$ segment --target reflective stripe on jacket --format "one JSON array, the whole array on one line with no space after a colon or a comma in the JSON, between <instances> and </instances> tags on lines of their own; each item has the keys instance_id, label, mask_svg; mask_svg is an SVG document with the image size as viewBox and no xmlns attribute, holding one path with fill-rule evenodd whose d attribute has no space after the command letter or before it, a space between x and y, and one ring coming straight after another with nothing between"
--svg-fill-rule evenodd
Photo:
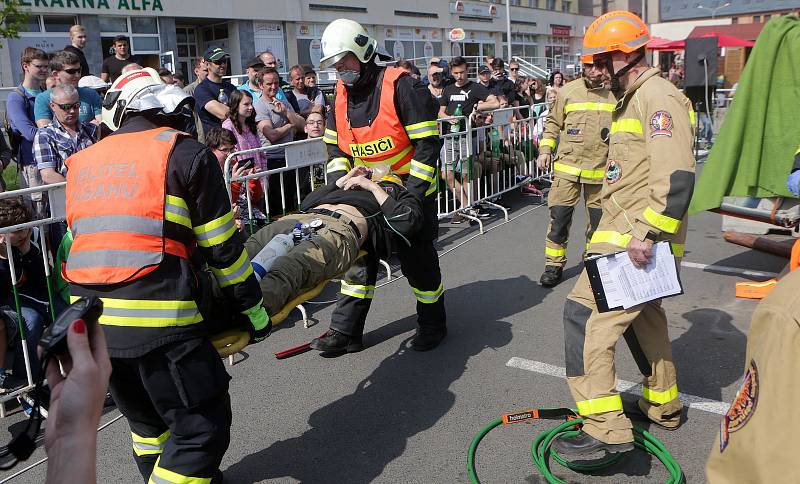
<instances>
[{"instance_id":1,"label":"reflective stripe on jacket","mask_svg":"<svg viewBox=\"0 0 800 484\"><path fill-rule=\"evenodd\" d=\"M544 154L556 153L553 165L554 176L572 181L599 185L603 180L608 151L608 145L605 139L611 126L611 115L616 103L613 94L604 88L591 88L585 79L581 78L568 83L559 90L556 100L547 117L543 134L539 146L540 152Z\"/></svg>"},{"instance_id":2,"label":"reflective stripe on jacket","mask_svg":"<svg viewBox=\"0 0 800 484\"><path fill-rule=\"evenodd\" d=\"M623 250L633 238L641 241L648 237L671 242L676 256L682 256L686 233L686 214L694 185L695 160L693 154L693 126L690 118L691 106L690 101L670 83L658 76L658 69L649 69L643 73L627 90L615 109L611 126L608 159L602 191L602 218L590 242L589 253L608 253Z\"/></svg>"}]
</instances>

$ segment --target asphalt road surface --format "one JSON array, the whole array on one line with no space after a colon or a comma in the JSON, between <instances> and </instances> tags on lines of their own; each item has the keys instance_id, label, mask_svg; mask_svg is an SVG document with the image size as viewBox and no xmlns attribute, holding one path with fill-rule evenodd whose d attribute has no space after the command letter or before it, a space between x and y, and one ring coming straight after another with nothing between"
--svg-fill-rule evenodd
<instances>
[{"instance_id":1,"label":"asphalt road surface","mask_svg":"<svg viewBox=\"0 0 800 484\"><path fill-rule=\"evenodd\" d=\"M278 361L272 353L306 342L326 329L332 309L330 302L308 306L317 325L304 330L297 311L265 342L248 348L229 371L233 377L230 390L234 414L231 445L221 465L227 482L236 483L441 483L466 482L466 450L475 433L494 417L520 408L573 406L563 374L562 305L578 274L582 227L586 218L577 210L566 275L569 279L550 291L537 285L544 263L543 249L548 210L516 195L505 197L513 207L510 224L495 216L482 236L475 227L443 223L439 243L446 295L449 335L439 348L422 354L406 348L415 330L414 296L404 278L378 288L367 326L364 352L326 359L314 352ZM734 298L734 282L747 279L760 281L769 277L742 271L780 272L787 261L723 242L718 215L706 213L691 218L682 277L685 295L664 300L680 389L689 407L684 425L673 433L636 421L664 442L685 471L689 482L704 482L704 466L724 409L735 393L743 370L746 336L755 302ZM477 470L483 483L544 483L530 462L529 446L534 437L554 423L539 420L495 429L478 449ZM123 418L102 431L98 440L98 482L141 482L131 456L130 432ZM554 466L558 475L570 482L663 482L668 474L658 461L638 450L617 466L589 477ZM618 345L617 370L623 387L642 379L625 344ZM16 477L13 482L43 483L44 464ZM4 420L7 427L19 429L23 420L18 411ZM338 284L331 284L318 301L334 300ZM101 422L112 420L119 413L111 408ZM40 447L28 463L45 457ZM633 393L624 393L625 402L635 402ZM0 473L0 481L12 473Z\"/></svg>"}]
</instances>

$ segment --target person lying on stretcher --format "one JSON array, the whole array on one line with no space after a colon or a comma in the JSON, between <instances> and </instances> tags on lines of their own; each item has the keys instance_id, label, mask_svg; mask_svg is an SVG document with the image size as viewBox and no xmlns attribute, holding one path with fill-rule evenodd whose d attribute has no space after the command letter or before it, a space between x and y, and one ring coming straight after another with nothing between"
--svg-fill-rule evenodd
<instances>
[{"instance_id":1,"label":"person lying on stretcher","mask_svg":"<svg viewBox=\"0 0 800 484\"><path fill-rule=\"evenodd\" d=\"M272 260L268 270L260 280L265 306L270 317L276 314L291 300L322 282L340 275L357 259L360 248L373 253L379 258L388 259L394 243L402 243L421 228L423 217L421 201L404 188L400 179L393 176L386 176L375 182L370 179L371 172L367 167L357 166L343 177L310 193L301 204L301 213L287 215L259 230L244 243L250 259L259 262L258 254L279 234L292 234L297 225L307 224L319 227L310 229L299 243L290 243L286 254ZM217 322L225 319L225 305L218 287L213 287L214 315L205 320ZM257 275L260 269L255 267Z\"/></svg>"}]
</instances>

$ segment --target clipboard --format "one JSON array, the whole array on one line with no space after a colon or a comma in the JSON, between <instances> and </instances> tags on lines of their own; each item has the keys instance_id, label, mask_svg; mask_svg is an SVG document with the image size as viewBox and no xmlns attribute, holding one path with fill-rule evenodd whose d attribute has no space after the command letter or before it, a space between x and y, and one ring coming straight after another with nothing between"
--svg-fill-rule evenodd
<instances>
[{"instance_id":1,"label":"clipboard","mask_svg":"<svg viewBox=\"0 0 800 484\"><path fill-rule=\"evenodd\" d=\"M585 266L592 291L597 307L598 312L605 312L625 309L621 304L614 307L610 307L603 284L601 275L597 264L600 259L611 257L615 257L619 254L627 254L626 250L613 253L594 256L584 260ZM673 294L655 297L646 301L642 301L638 304L642 304L657 299L662 299L683 294L684 292L682 283L680 279L680 275L676 268L676 274L679 291ZM674 258L674 252L670 243L665 241L659 243L667 244L670 253Z\"/></svg>"}]
</instances>

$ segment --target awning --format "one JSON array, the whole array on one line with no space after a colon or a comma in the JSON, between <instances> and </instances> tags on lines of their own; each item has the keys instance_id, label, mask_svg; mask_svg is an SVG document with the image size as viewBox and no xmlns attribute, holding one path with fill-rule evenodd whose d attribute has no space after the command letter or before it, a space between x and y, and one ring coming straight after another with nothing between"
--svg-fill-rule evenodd
<instances>
[{"instance_id":1,"label":"awning","mask_svg":"<svg viewBox=\"0 0 800 484\"><path fill-rule=\"evenodd\" d=\"M719 48L726 47L753 47L756 42L741 39L732 35L722 34L714 32L711 32L697 37L689 37L692 38L704 38L715 37L718 39L717 44Z\"/></svg>"}]
</instances>

